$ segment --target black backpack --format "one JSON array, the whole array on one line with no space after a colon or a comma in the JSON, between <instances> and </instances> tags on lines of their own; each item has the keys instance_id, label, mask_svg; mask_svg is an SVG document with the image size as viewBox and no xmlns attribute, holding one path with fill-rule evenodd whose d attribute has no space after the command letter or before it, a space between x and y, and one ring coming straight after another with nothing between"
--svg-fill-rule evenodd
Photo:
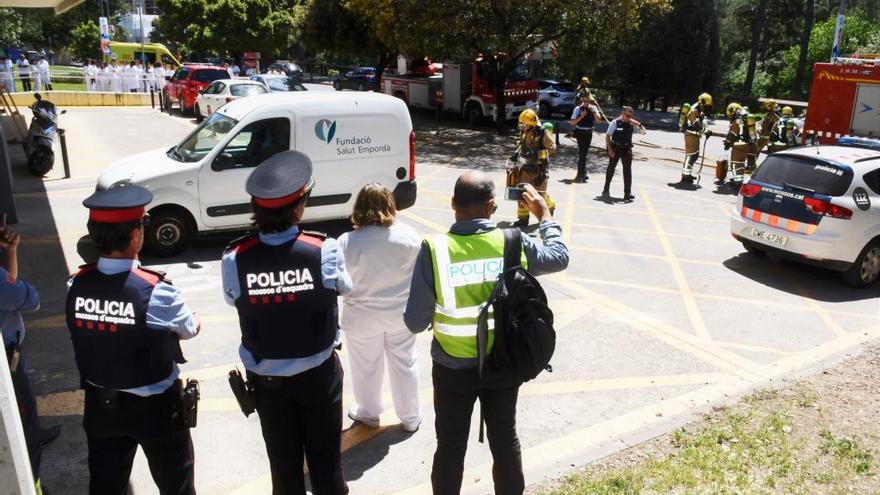
<instances>
[{"instance_id":1,"label":"black backpack","mask_svg":"<svg viewBox=\"0 0 880 495\"><path fill-rule=\"evenodd\" d=\"M505 242L504 247L504 268L493 291L478 316L477 329L477 341L480 383L482 388L505 388L517 386L536 377L543 370L553 371L549 363L555 349L556 335L553 325L553 314L547 303L546 295L537 279L523 268L520 262L522 250L521 230L515 228L503 230ZM495 325L494 349L487 356L489 307L493 309Z\"/></svg>"}]
</instances>

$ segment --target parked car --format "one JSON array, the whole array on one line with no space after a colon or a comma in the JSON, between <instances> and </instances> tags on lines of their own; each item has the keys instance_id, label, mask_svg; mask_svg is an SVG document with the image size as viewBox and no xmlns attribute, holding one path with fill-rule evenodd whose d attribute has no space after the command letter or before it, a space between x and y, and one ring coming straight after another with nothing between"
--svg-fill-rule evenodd
<instances>
[{"instance_id":1,"label":"parked car","mask_svg":"<svg viewBox=\"0 0 880 495\"><path fill-rule=\"evenodd\" d=\"M844 282L857 287L866 287L876 282L880 273L880 150L841 146L817 146L796 148L770 154L741 187L737 200L737 210L731 221L731 233L749 252L761 254L768 252L804 263L841 271Z\"/></svg>"},{"instance_id":2,"label":"parked car","mask_svg":"<svg viewBox=\"0 0 880 495\"><path fill-rule=\"evenodd\" d=\"M548 118L555 112L563 113L567 119L573 110L575 102L575 87L571 83L561 82L556 80L538 79L539 89L539 104L538 113L540 118Z\"/></svg>"},{"instance_id":3,"label":"parked car","mask_svg":"<svg viewBox=\"0 0 880 495\"><path fill-rule=\"evenodd\" d=\"M284 60L277 60L263 69L260 73L265 74L274 69L281 70L286 76L302 76L303 72L302 68L296 63Z\"/></svg>"},{"instance_id":4,"label":"parked car","mask_svg":"<svg viewBox=\"0 0 880 495\"><path fill-rule=\"evenodd\" d=\"M195 64L187 64L177 69L169 79L164 89L165 95L165 108L170 111L172 104L178 104L182 113L186 114L193 111L196 99L200 91L204 90L209 84L217 80L229 78L229 74L223 67Z\"/></svg>"},{"instance_id":5,"label":"parked car","mask_svg":"<svg viewBox=\"0 0 880 495\"><path fill-rule=\"evenodd\" d=\"M375 77L375 68L371 67L361 67L354 70L346 72L346 73L333 79L333 86L338 91L345 89L355 89L359 91L365 91L369 89L374 85Z\"/></svg>"},{"instance_id":6,"label":"parked car","mask_svg":"<svg viewBox=\"0 0 880 495\"><path fill-rule=\"evenodd\" d=\"M280 75L261 74L259 75L251 76L250 80L259 82L267 87L270 92L307 91L300 78Z\"/></svg>"},{"instance_id":7,"label":"parked car","mask_svg":"<svg viewBox=\"0 0 880 495\"><path fill-rule=\"evenodd\" d=\"M146 248L159 255L173 255L184 250L193 236L200 233L252 229L251 199L243 185L255 167L268 157L285 150L295 149L308 154L312 160L315 185L305 210L303 222L348 218L358 192L365 183L377 181L393 192L398 210L414 205L417 195L415 137L408 109L404 102L389 95L374 93L309 91L302 93L272 93L238 99L220 108L174 145L134 155L112 164L101 173L96 184L98 190L130 184L145 186L153 192L153 200L147 208L151 218L144 235Z\"/></svg>"},{"instance_id":8,"label":"parked car","mask_svg":"<svg viewBox=\"0 0 880 495\"><path fill-rule=\"evenodd\" d=\"M238 98L258 94L265 94L269 92L268 88L263 84L257 81L244 80L240 79L222 79L213 82L200 92L196 100L194 111L197 122L201 122L205 117L209 116L224 105Z\"/></svg>"}]
</instances>

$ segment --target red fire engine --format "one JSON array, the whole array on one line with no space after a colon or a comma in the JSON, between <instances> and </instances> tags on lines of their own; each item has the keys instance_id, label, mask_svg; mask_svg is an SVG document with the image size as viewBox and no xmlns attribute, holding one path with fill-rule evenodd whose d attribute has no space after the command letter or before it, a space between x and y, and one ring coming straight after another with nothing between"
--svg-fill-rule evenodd
<instances>
[{"instance_id":1,"label":"red fire engine","mask_svg":"<svg viewBox=\"0 0 880 495\"><path fill-rule=\"evenodd\" d=\"M871 59L857 58L841 58L832 63L816 63L803 133L805 142L816 141L823 144L833 144L842 136L847 135L880 138L880 58Z\"/></svg>"}]
</instances>

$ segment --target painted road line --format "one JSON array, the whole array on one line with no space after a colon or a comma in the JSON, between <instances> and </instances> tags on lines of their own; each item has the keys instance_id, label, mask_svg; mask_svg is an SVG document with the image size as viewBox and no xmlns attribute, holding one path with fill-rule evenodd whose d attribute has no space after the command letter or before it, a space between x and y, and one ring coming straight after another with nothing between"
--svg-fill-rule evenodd
<instances>
[{"instance_id":1,"label":"painted road line","mask_svg":"<svg viewBox=\"0 0 880 495\"><path fill-rule=\"evenodd\" d=\"M573 226L580 228L626 232L655 236L657 231L653 230L624 227L575 222ZM683 234L666 233L670 237L680 238L712 242L716 242L728 244L732 241L727 237L714 237Z\"/></svg>"},{"instance_id":2,"label":"painted road line","mask_svg":"<svg viewBox=\"0 0 880 495\"><path fill-rule=\"evenodd\" d=\"M658 214L660 217L665 218L690 220L700 222L723 224L727 224L727 221L710 218L694 217L686 215L670 214ZM614 208L614 213L629 214L646 216L651 215L645 210L625 208L619 207L621 208ZM577 208L582 209L607 212L612 211L607 207L603 207L588 205L577 205Z\"/></svg>"},{"instance_id":3,"label":"painted road line","mask_svg":"<svg viewBox=\"0 0 880 495\"><path fill-rule=\"evenodd\" d=\"M644 253L603 248L580 246L582 245L573 245L570 249L587 252L623 256L637 257L661 261L669 261L667 256ZM675 258L675 260L684 263L718 267L724 265L720 262L681 258Z\"/></svg>"},{"instance_id":4,"label":"painted road line","mask_svg":"<svg viewBox=\"0 0 880 495\"><path fill-rule=\"evenodd\" d=\"M563 288L590 300L590 304L605 315L618 320L669 345L694 356L709 364L750 381L756 381L762 379L766 373L763 366L735 353L722 349L710 341L702 339L674 327L647 314L594 291L581 286L562 275L550 275L543 277L556 284L556 288Z\"/></svg>"},{"instance_id":5,"label":"painted road line","mask_svg":"<svg viewBox=\"0 0 880 495\"><path fill-rule=\"evenodd\" d=\"M817 303L811 293L789 274L789 272L778 267L774 263L774 271L779 274L792 285L795 290L802 299L819 317L826 325L830 331L834 334L836 338L841 338L847 334L842 327L828 314L822 306Z\"/></svg>"},{"instance_id":6,"label":"painted road line","mask_svg":"<svg viewBox=\"0 0 880 495\"><path fill-rule=\"evenodd\" d=\"M722 348L745 351L778 355L783 356L789 355L791 353L779 349L761 346L756 346L732 342L718 341L716 338L715 344Z\"/></svg>"},{"instance_id":7,"label":"painted road line","mask_svg":"<svg viewBox=\"0 0 880 495\"><path fill-rule=\"evenodd\" d=\"M690 290L689 285L668 238L658 217L652 201L645 188L640 188L647 209L649 213L669 265L672 271L677 284L681 292L681 296L690 319L693 328L699 338L707 340L712 340L700 311Z\"/></svg>"},{"instance_id":8,"label":"painted road line","mask_svg":"<svg viewBox=\"0 0 880 495\"><path fill-rule=\"evenodd\" d=\"M574 219L574 215L576 203L575 187L570 186L568 191L563 220L562 224L563 230L562 229L563 241L566 246L572 246L571 236L575 226Z\"/></svg>"},{"instance_id":9,"label":"painted road line","mask_svg":"<svg viewBox=\"0 0 880 495\"><path fill-rule=\"evenodd\" d=\"M723 383L710 385L655 404L648 405L619 416L533 446L523 448L522 455L525 470L530 473L541 472L559 461L575 457L579 454L608 442L612 442L640 431L655 428L675 417L690 415L708 408L713 401L747 387L749 383L732 380ZM492 491L492 463L487 463L474 467L466 467L467 485L463 484L463 493L484 493ZM430 493L432 488L428 481L395 493L393 495L412 495Z\"/></svg>"},{"instance_id":10,"label":"painted road line","mask_svg":"<svg viewBox=\"0 0 880 495\"><path fill-rule=\"evenodd\" d=\"M438 233L444 233L448 232L449 228L436 223L412 212L408 210L398 211L399 215L423 225Z\"/></svg>"}]
</instances>

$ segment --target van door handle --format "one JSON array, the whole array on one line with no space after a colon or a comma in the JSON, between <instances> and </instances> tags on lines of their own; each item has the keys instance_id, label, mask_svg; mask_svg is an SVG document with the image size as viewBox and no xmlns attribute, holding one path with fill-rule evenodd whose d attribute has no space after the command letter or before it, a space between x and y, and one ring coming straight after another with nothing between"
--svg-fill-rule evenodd
<instances>
[{"instance_id":1,"label":"van door handle","mask_svg":"<svg viewBox=\"0 0 880 495\"><path fill-rule=\"evenodd\" d=\"M185 182L187 186L191 186L195 183L193 181L189 180Z\"/></svg>"}]
</instances>

